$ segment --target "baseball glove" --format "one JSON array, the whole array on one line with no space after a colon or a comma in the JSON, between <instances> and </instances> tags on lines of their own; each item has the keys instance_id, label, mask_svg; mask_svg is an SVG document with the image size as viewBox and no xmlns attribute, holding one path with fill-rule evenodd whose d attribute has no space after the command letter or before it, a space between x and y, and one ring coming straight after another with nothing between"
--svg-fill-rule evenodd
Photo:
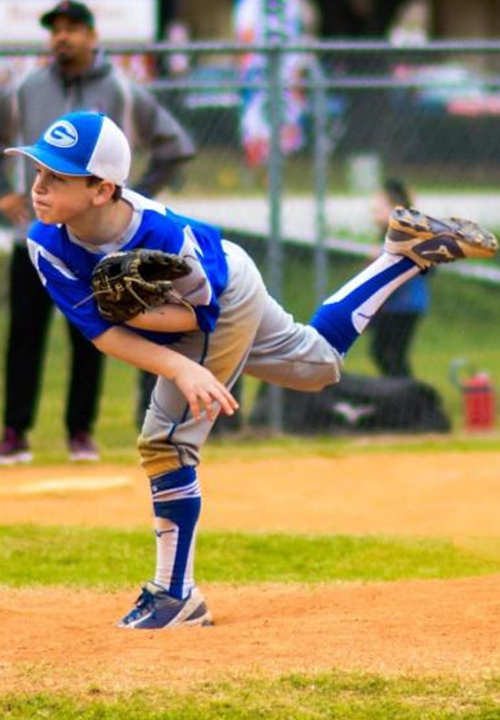
<instances>
[{"instance_id":1,"label":"baseball glove","mask_svg":"<svg viewBox=\"0 0 500 720\"><path fill-rule=\"evenodd\" d=\"M93 292L101 316L112 323L121 324L126 322L142 312L168 303L178 303L183 302L174 289L172 281L188 275L192 268L179 256L154 250L137 249L132 251L111 253L102 259L94 269L91 281Z\"/></svg>"}]
</instances>

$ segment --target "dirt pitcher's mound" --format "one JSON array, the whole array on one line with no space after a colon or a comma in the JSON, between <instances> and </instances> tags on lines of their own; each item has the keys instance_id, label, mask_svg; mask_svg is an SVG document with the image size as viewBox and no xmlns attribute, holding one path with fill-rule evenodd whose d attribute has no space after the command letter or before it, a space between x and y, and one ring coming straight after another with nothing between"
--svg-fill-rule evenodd
<instances>
[{"instance_id":1,"label":"dirt pitcher's mound","mask_svg":"<svg viewBox=\"0 0 500 720\"><path fill-rule=\"evenodd\" d=\"M58 589L0 590L0 690L86 689L90 686L112 691L149 686L185 687L194 682L255 671L266 675L290 671L314 672L334 668L367 670L386 674L408 672L472 675L500 669L500 577L438 581L310 586L285 586L269 585L240 588L208 586L206 594L217 624L211 628L185 628L154 632L119 629L113 624L131 606L132 593L99 593Z\"/></svg>"},{"instance_id":2,"label":"dirt pitcher's mound","mask_svg":"<svg viewBox=\"0 0 500 720\"><path fill-rule=\"evenodd\" d=\"M212 460L202 465L200 473L205 499L201 525L202 529L258 531L413 535L459 537L467 536L500 537L500 452L450 452L439 453L409 452L365 454L340 457L257 458L252 460ZM135 526L151 524L151 499L147 481L142 471L136 466L101 464L93 466L57 466L0 468L0 524L24 522L42 524Z\"/></svg>"}]
</instances>

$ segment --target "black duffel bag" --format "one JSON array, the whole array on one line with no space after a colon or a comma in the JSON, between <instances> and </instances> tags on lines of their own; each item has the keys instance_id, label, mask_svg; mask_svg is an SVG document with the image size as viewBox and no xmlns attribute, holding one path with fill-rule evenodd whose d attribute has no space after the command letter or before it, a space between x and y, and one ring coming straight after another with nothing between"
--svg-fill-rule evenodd
<instances>
[{"instance_id":1,"label":"black duffel bag","mask_svg":"<svg viewBox=\"0 0 500 720\"><path fill-rule=\"evenodd\" d=\"M283 390L283 429L288 432L304 434L323 434L332 431L359 432L448 432L452 426L443 408L440 396L434 388L420 381L408 378L369 377L344 373L340 382L317 393L300 392L291 390ZM268 424L270 399L267 385L263 385L248 420L253 427L264 427Z\"/></svg>"}]
</instances>

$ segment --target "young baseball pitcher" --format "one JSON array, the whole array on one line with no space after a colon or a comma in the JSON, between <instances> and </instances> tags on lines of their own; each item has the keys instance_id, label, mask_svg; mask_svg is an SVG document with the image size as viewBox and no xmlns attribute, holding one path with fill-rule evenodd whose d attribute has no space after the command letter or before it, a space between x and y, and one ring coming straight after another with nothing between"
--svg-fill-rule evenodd
<instances>
[{"instance_id":1,"label":"young baseball pitcher","mask_svg":"<svg viewBox=\"0 0 500 720\"><path fill-rule=\"evenodd\" d=\"M123 627L145 629L211 624L211 616L201 592L196 588L193 573L195 536L202 498L196 472L201 450L219 411L232 415L238 408L230 389L241 373L293 389L315 391L338 381L345 355L391 292L430 265L466 257L491 257L498 247L495 237L468 220L435 220L416 210L397 209L391 217L383 255L323 302L307 325L298 323L269 295L254 263L242 248L223 239L215 227L178 215L156 202L124 188L130 168L130 148L123 133L106 115L90 112L75 112L57 119L34 145L7 149L6 153L25 155L35 163L36 175L31 194L37 220L31 227L27 241L31 258L47 291L65 316L101 351L159 376L138 442L143 465L151 483L157 553L156 577L144 585L132 610L118 624ZM171 287L174 301L154 306L140 297L140 282L129 282L130 294L139 298L131 317L113 314L105 303L106 287L113 283L113 271L104 284L96 285L96 266L111 253L113 262L126 260L140 248L177 256ZM119 279L116 303L127 295L126 282ZM145 269L142 275L154 286L155 274ZM149 268L158 254L152 253L144 262Z\"/></svg>"}]
</instances>

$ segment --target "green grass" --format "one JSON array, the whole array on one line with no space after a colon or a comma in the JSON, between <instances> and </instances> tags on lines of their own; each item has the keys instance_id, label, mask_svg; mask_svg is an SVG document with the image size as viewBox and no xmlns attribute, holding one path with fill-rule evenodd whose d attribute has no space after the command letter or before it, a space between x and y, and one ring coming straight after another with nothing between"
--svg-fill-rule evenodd
<instances>
[{"instance_id":1,"label":"green grass","mask_svg":"<svg viewBox=\"0 0 500 720\"><path fill-rule=\"evenodd\" d=\"M111 696L94 685L78 697L59 694L6 695L0 698L0 715L5 720L104 720L450 720L497 720L500 716L500 677L494 676L479 680L463 680L439 677L414 678L402 676L389 679L370 674L332 672L312 675L296 674L275 678L261 677L237 678L227 681L199 684L184 692L165 689L148 689L128 694L118 693ZM168 667L164 675L168 686Z\"/></svg>"},{"instance_id":2,"label":"green grass","mask_svg":"<svg viewBox=\"0 0 500 720\"><path fill-rule=\"evenodd\" d=\"M380 537L328 536L202 532L199 538L197 552L197 576L199 581L238 584L277 582L391 581L406 578L450 578L485 575L500 571L500 548L491 543L486 547L462 548L448 540ZM105 588L114 588L138 584L153 574L154 544L152 532L147 529L122 530L95 528L20 526L0 526L0 576L2 584L8 586L59 585Z\"/></svg>"}]
</instances>

